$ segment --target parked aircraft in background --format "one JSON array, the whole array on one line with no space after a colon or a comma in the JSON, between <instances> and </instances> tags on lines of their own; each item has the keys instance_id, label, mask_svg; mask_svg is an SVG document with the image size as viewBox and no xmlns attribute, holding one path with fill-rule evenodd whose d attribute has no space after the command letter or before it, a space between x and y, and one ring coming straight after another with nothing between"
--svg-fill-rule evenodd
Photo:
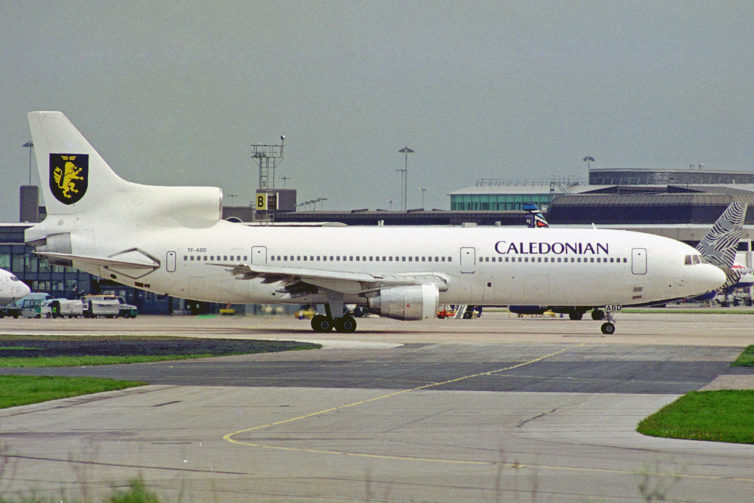
<instances>
[{"instance_id":1,"label":"parked aircraft in background","mask_svg":"<svg viewBox=\"0 0 754 503\"><path fill-rule=\"evenodd\" d=\"M675 240L642 233L597 229L418 227L251 227L221 220L222 198L220 188L147 186L121 180L61 112L31 112L29 120L47 211L46 220L26 230L25 240L52 263L70 265L96 275L151 292L194 300L233 303L325 304L326 315L316 315L310 324L315 331L355 331L357 322L344 309L345 304L355 304L387 317L406 320L434 318L440 304L507 305L514 303L581 306L642 304L693 295L719 287L726 279L719 267L703 263L698 251ZM601 326L603 333L613 333L615 326L611 318Z\"/></svg>"},{"instance_id":2,"label":"parked aircraft in background","mask_svg":"<svg viewBox=\"0 0 754 503\"><path fill-rule=\"evenodd\" d=\"M30 289L26 284L21 281L12 273L4 269L0 269L0 306L10 303L25 296L30 293Z\"/></svg>"}]
</instances>

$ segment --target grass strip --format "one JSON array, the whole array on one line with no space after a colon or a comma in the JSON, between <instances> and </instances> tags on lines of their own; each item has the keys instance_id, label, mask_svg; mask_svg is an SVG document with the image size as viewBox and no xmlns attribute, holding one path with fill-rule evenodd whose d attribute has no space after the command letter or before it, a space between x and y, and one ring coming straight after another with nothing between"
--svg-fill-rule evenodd
<instances>
[{"instance_id":1,"label":"grass strip","mask_svg":"<svg viewBox=\"0 0 754 503\"><path fill-rule=\"evenodd\" d=\"M754 367L754 345L749 345L742 353L730 366L739 366Z\"/></svg>"},{"instance_id":2,"label":"grass strip","mask_svg":"<svg viewBox=\"0 0 754 503\"><path fill-rule=\"evenodd\" d=\"M218 355L208 354L196 354L194 355L142 355L120 356L69 356L47 357L34 357L16 358L10 357L0 358L0 367L13 368L42 367L73 367L103 365L141 363L162 361L212 357Z\"/></svg>"},{"instance_id":3,"label":"grass strip","mask_svg":"<svg viewBox=\"0 0 754 503\"><path fill-rule=\"evenodd\" d=\"M4 408L31 404L51 400L107 391L120 390L146 384L138 381L121 381L109 379L82 377L19 376L0 376L0 408Z\"/></svg>"},{"instance_id":4,"label":"grass strip","mask_svg":"<svg viewBox=\"0 0 754 503\"><path fill-rule=\"evenodd\" d=\"M650 436L750 444L754 443L754 421L750 418L754 417L754 390L722 390L718 391L696 391L688 393L640 422L636 431Z\"/></svg>"},{"instance_id":5,"label":"grass strip","mask_svg":"<svg viewBox=\"0 0 754 503\"><path fill-rule=\"evenodd\" d=\"M731 314L754 315L754 309L711 308L627 308L622 308L621 312L637 314L715 314L726 315Z\"/></svg>"}]
</instances>

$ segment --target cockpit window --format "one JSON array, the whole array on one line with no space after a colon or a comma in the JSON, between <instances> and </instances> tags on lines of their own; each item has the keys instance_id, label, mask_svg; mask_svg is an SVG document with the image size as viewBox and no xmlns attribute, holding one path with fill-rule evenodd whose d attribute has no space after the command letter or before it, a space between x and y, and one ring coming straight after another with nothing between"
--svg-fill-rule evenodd
<instances>
[{"instance_id":1,"label":"cockpit window","mask_svg":"<svg viewBox=\"0 0 754 503\"><path fill-rule=\"evenodd\" d=\"M693 255L686 255L685 258L685 265L692 265L700 264L702 263L701 256L697 254Z\"/></svg>"}]
</instances>

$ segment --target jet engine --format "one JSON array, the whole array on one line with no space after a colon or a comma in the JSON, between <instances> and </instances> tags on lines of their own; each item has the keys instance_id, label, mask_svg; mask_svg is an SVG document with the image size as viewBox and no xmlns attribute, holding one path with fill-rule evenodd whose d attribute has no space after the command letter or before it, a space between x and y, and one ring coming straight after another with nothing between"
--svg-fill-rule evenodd
<instances>
[{"instance_id":1,"label":"jet engine","mask_svg":"<svg viewBox=\"0 0 754 503\"><path fill-rule=\"evenodd\" d=\"M367 299L370 310L388 318L404 320L417 320L435 318L439 305L439 291L437 286L432 284L422 284L393 287L380 289L378 295Z\"/></svg>"}]
</instances>

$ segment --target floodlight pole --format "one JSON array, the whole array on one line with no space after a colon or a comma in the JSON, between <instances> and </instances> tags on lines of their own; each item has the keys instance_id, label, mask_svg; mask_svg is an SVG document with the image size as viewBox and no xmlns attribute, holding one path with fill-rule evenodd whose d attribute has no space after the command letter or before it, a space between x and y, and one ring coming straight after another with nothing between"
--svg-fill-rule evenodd
<instances>
[{"instance_id":1,"label":"floodlight pole","mask_svg":"<svg viewBox=\"0 0 754 503\"><path fill-rule=\"evenodd\" d=\"M407 209L407 175L408 171L407 164L408 154L413 153L415 151L405 145L404 147L399 150L399 153L404 153L404 168L396 171L402 172L403 182L402 208L405 212Z\"/></svg>"}]
</instances>

